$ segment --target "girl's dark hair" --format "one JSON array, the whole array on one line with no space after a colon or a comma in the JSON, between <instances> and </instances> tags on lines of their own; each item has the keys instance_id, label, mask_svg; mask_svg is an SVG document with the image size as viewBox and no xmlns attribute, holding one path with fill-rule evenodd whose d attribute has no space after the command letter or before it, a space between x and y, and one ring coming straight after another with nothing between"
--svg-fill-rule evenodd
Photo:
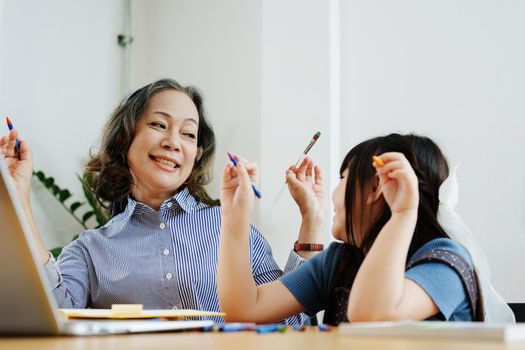
<instances>
[{"instance_id":1,"label":"girl's dark hair","mask_svg":"<svg viewBox=\"0 0 525 350\"><path fill-rule=\"evenodd\" d=\"M180 85L177 81L170 79L162 79L149 84L137 90L124 99L111 116L104 128L98 152L91 155L85 169L83 178L86 185L95 195L97 199L105 209L109 210L112 216L122 211L127 203L127 198L131 193L133 181L127 160L127 154L134 137L137 123L142 116L153 96L158 93L167 90L175 90L185 93L195 104L199 117L199 124L197 138L197 145L202 155L196 161L190 174L184 185L197 200L207 204L214 205L219 202L211 199L203 187L211 181L211 170L213 165L215 146L215 137L211 126L207 120L205 113L202 94L196 87Z\"/></svg>"},{"instance_id":2,"label":"girl's dark hair","mask_svg":"<svg viewBox=\"0 0 525 350\"><path fill-rule=\"evenodd\" d=\"M413 168L418 179L419 195L418 217L415 230L409 250L409 257L419 248L426 243L436 238L448 236L437 221L437 213L439 205L439 187L448 175L449 171L447 161L439 148L430 138L411 134L409 135L391 134L386 136L374 138L363 142L353 148L346 156L341 165L340 174L348 169L345 198L346 220L346 229L348 242L352 243L356 241L352 227L354 206L357 201L366 201L367 189L372 188L376 172L372 165L372 156L388 152L398 152L403 153ZM363 252L369 251L378 234L391 216L390 208L385 204L383 208L362 238L359 247Z\"/></svg>"}]
</instances>

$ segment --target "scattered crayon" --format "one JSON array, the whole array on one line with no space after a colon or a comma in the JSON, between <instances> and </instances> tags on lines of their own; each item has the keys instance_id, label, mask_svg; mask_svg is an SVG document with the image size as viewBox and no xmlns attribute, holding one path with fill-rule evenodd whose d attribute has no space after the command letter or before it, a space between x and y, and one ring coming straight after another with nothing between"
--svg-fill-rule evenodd
<instances>
[{"instance_id":1,"label":"scattered crayon","mask_svg":"<svg viewBox=\"0 0 525 350\"><path fill-rule=\"evenodd\" d=\"M255 328L255 324L251 323L225 323L218 326L218 330L224 332L236 332L241 331L254 330Z\"/></svg>"},{"instance_id":2,"label":"scattered crayon","mask_svg":"<svg viewBox=\"0 0 525 350\"><path fill-rule=\"evenodd\" d=\"M282 333L286 332L287 328L287 327L283 325L279 325L278 328L278 332Z\"/></svg>"},{"instance_id":3,"label":"scattered crayon","mask_svg":"<svg viewBox=\"0 0 525 350\"><path fill-rule=\"evenodd\" d=\"M268 324L270 325L260 325L255 328L256 332L260 334L277 332L281 332L281 333L286 331L286 326L282 325L272 324Z\"/></svg>"},{"instance_id":4,"label":"scattered crayon","mask_svg":"<svg viewBox=\"0 0 525 350\"><path fill-rule=\"evenodd\" d=\"M318 324L318 329L323 332L326 332L331 331L332 327L330 325L324 324L320 324L319 326Z\"/></svg>"},{"instance_id":5,"label":"scattered crayon","mask_svg":"<svg viewBox=\"0 0 525 350\"><path fill-rule=\"evenodd\" d=\"M301 332L305 330L305 326L303 325L293 325L293 330L299 332Z\"/></svg>"}]
</instances>

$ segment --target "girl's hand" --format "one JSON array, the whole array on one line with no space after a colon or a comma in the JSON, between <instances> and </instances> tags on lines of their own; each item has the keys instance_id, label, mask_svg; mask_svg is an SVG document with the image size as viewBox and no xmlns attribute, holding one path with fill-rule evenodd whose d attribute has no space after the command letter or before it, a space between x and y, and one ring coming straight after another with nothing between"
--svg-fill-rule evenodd
<instances>
[{"instance_id":1,"label":"girl's hand","mask_svg":"<svg viewBox=\"0 0 525 350\"><path fill-rule=\"evenodd\" d=\"M238 162L236 167L229 160L224 170L221 186L220 196L223 219L232 220L243 223L249 222L249 217L253 209L256 198L252 188L252 182L257 184L258 178L258 168L256 163L248 163L243 159L238 156L234 155Z\"/></svg>"},{"instance_id":2,"label":"girl's hand","mask_svg":"<svg viewBox=\"0 0 525 350\"><path fill-rule=\"evenodd\" d=\"M325 192L322 183L322 177L320 168L314 164L310 158L306 157L298 168L290 167L286 174L286 180L291 194L293 198L298 205L302 216L302 221L301 226L297 240L300 243L323 243L323 238L324 228L327 216L327 204ZM303 258L308 258L316 254L316 252L298 252Z\"/></svg>"},{"instance_id":3,"label":"girl's hand","mask_svg":"<svg viewBox=\"0 0 525 350\"><path fill-rule=\"evenodd\" d=\"M378 156L383 161L384 165L379 167L374 161L373 165L376 169L377 173L379 177L383 195L393 214L397 214L409 212L417 210L419 201L418 180L416 174L405 156L402 153L390 152Z\"/></svg>"},{"instance_id":4,"label":"girl's hand","mask_svg":"<svg viewBox=\"0 0 525 350\"><path fill-rule=\"evenodd\" d=\"M32 173L32 152L25 142L20 138L18 138L20 150L20 160L15 149L16 141L18 134L18 130L14 129L9 132L9 134L0 138L0 148L3 160L4 160L13 181L21 199L29 201L29 197L31 185Z\"/></svg>"},{"instance_id":5,"label":"girl's hand","mask_svg":"<svg viewBox=\"0 0 525 350\"><path fill-rule=\"evenodd\" d=\"M326 195L323 187L321 169L309 157L305 157L298 169L292 166L286 171L286 180L290 192L294 200L298 205L303 218L308 217L313 218L324 219L327 215L327 204Z\"/></svg>"}]
</instances>

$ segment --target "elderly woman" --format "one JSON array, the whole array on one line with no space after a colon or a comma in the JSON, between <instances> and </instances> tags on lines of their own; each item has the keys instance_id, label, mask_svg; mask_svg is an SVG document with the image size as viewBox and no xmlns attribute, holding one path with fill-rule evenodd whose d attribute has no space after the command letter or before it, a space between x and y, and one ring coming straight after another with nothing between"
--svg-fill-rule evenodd
<instances>
[{"instance_id":1,"label":"elderly woman","mask_svg":"<svg viewBox=\"0 0 525 350\"><path fill-rule=\"evenodd\" d=\"M15 144L18 133L15 129L0 139L0 145L30 222L41 257L56 299L61 308L110 308L112 304L127 303L141 303L148 309L183 308L219 311L216 282L217 260L221 221L220 206L206 193L204 186L209 182L215 147L214 133L205 116L202 95L193 87L185 87L172 80L165 79L144 86L127 97L112 114L104 130L98 152L88 162L84 175L87 184L111 214L111 220L103 227L83 232L79 238L64 248L56 262L45 248L31 212L29 197L32 168L32 154L27 144L20 138L20 160L16 155ZM268 243L254 227L250 226L249 246L251 270L256 283L260 284L275 280L284 274L274 260ZM319 243L321 219L311 218L304 226L297 239L301 243ZM306 168L295 169L298 181L293 181L295 198L301 197L301 186L309 186L304 176ZM292 270L305 260L300 254L311 256L313 252L298 252L292 251L285 271ZM300 315L288 319L289 324L302 322L306 316Z\"/></svg>"}]
</instances>

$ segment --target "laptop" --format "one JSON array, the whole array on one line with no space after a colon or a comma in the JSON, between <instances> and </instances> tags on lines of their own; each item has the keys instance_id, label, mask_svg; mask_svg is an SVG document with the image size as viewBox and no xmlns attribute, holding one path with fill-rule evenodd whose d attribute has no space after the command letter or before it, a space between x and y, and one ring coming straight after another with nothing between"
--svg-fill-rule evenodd
<instances>
[{"instance_id":1,"label":"laptop","mask_svg":"<svg viewBox=\"0 0 525 350\"><path fill-rule=\"evenodd\" d=\"M18 198L4 160L0 158L0 316L0 335L57 335L61 334L72 335L90 335L170 331L207 328L213 326L213 321L200 320L192 321L127 320L66 320L60 314L42 265L39 261L35 244L29 228L29 224Z\"/></svg>"}]
</instances>

